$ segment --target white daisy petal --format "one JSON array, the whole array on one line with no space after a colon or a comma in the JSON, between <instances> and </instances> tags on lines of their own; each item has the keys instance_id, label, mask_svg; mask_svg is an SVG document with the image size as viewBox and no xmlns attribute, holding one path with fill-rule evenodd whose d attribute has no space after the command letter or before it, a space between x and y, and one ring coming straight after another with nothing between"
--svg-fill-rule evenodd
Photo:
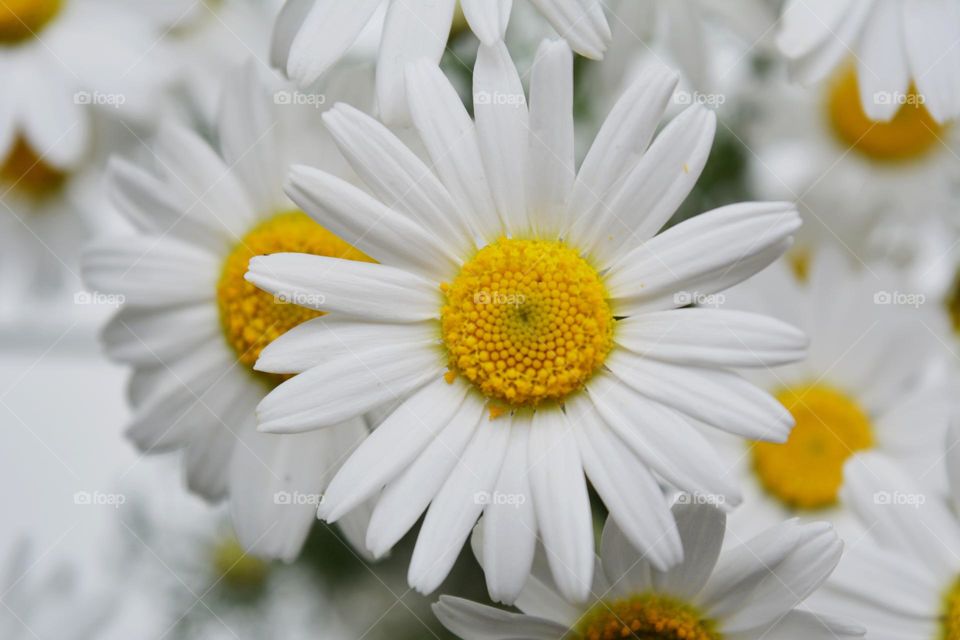
<instances>
[{"instance_id":1,"label":"white daisy petal","mask_svg":"<svg viewBox=\"0 0 960 640\"><path fill-rule=\"evenodd\" d=\"M875 3L875 0L850 0L835 29L828 31L829 35L821 39L818 45L808 50L802 55L791 60L791 75L798 81L805 84L811 84L823 79L845 59L852 54L851 43L855 44L863 28L864 23Z\"/></svg>"},{"instance_id":2,"label":"white daisy petal","mask_svg":"<svg viewBox=\"0 0 960 640\"><path fill-rule=\"evenodd\" d=\"M341 103L323 115L324 121L335 139L341 151L377 198L390 207L405 214L441 239L446 245L452 245L458 255L463 255L473 248L473 234L469 220L459 209L434 173L388 129L376 120L354 108Z\"/></svg>"},{"instance_id":3,"label":"white daisy petal","mask_svg":"<svg viewBox=\"0 0 960 640\"><path fill-rule=\"evenodd\" d=\"M941 501L933 499L918 483L880 452L859 453L849 460L844 469L845 482L843 491L853 509L873 535L884 544L890 545L921 562L935 575L954 576L960 568L960 524ZM917 504L907 501L897 502L891 498L898 495L914 496L916 502L923 496L922 502Z\"/></svg>"},{"instance_id":4,"label":"white daisy petal","mask_svg":"<svg viewBox=\"0 0 960 640\"><path fill-rule=\"evenodd\" d=\"M734 633L771 624L797 606L824 582L839 562L844 544L830 526L826 526L806 540L772 570L758 585L748 603L723 621L722 628L725 632Z\"/></svg>"},{"instance_id":5,"label":"white daisy petal","mask_svg":"<svg viewBox=\"0 0 960 640\"><path fill-rule=\"evenodd\" d=\"M465 18L473 31L484 45L491 46L503 38L509 21L513 0L461 0L461 7Z\"/></svg>"},{"instance_id":6,"label":"white daisy petal","mask_svg":"<svg viewBox=\"0 0 960 640\"><path fill-rule=\"evenodd\" d=\"M196 133L179 124L164 124L156 138L156 157L168 176L167 187L179 194L179 201L186 204L187 209L181 214L213 218L224 230L224 237L229 247L239 240L252 225L255 219L255 214L247 193L220 156Z\"/></svg>"},{"instance_id":7,"label":"white daisy petal","mask_svg":"<svg viewBox=\"0 0 960 640\"><path fill-rule=\"evenodd\" d=\"M630 390L620 382L605 374L598 374L591 381L588 389L592 402L604 420L626 445L653 470L676 487L689 493L723 497L725 503L734 506L740 502L740 494L712 446L685 420L668 408L646 399Z\"/></svg>"},{"instance_id":8,"label":"white daisy petal","mask_svg":"<svg viewBox=\"0 0 960 640\"><path fill-rule=\"evenodd\" d=\"M295 166L291 170L287 191L290 198L328 230L385 265L407 270L431 279L437 280L456 272L457 265L449 249L432 233L410 218L386 206L362 190L339 178L322 171L302 166Z\"/></svg>"},{"instance_id":9,"label":"white daisy petal","mask_svg":"<svg viewBox=\"0 0 960 640\"><path fill-rule=\"evenodd\" d=\"M214 256L204 251L171 238L159 238L144 236L132 236L121 239L113 238L93 243L86 251L83 261L83 280L93 289L123 295L127 304L153 308L210 301L214 298L221 266Z\"/></svg>"},{"instance_id":10,"label":"white daisy petal","mask_svg":"<svg viewBox=\"0 0 960 640\"><path fill-rule=\"evenodd\" d=\"M539 47L531 72L530 91L529 179L528 205L534 228L543 237L555 237L566 228L567 201L570 195L576 174L574 152L573 87L573 55L566 42L545 40Z\"/></svg>"},{"instance_id":11,"label":"white daisy petal","mask_svg":"<svg viewBox=\"0 0 960 640\"><path fill-rule=\"evenodd\" d=\"M242 434L231 463L230 476L231 512L237 537L248 551L259 556L290 561L296 558L316 518L316 505L334 467L323 463L337 455L346 457L350 450L339 442L359 442L368 432L361 418L325 430L298 435L280 436L259 433L252 428ZM317 500L296 500L298 496L315 497Z\"/></svg>"},{"instance_id":12,"label":"white daisy petal","mask_svg":"<svg viewBox=\"0 0 960 640\"><path fill-rule=\"evenodd\" d=\"M749 630L739 633L734 633L724 636L733 640L755 640L760 637L766 640L794 640L798 638L805 640L837 640L850 637L861 637L866 633L866 629L859 625L843 619L801 610L788 611L772 625Z\"/></svg>"},{"instance_id":13,"label":"white daisy petal","mask_svg":"<svg viewBox=\"0 0 960 640\"><path fill-rule=\"evenodd\" d=\"M231 241L228 230L213 216L205 215L202 208L189 208L189 203L180 201L177 191L172 191L166 184L151 173L120 157L112 157L108 165L106 181L109 186L108 193L112 204L142 233L152 235L168 234L186 243L197 244L216 252L223 251Z\"/></svg>"},{"instance_id":14,"label":"white daisy petal","mask_svg":"<svg viewBox=\"0 0 960 640\"><path fill-rule=\"evenodd\" d=\"M132 306L121 309L104 328L102 337L107 355L112 359L129 364L144 366L162 365L184 355L205 342L221 339L220 317L215 306L208 304L197 304L159 309L146 309Z\"/></svg>"},{"instance_id":15,"label":"white daisy petal","mask_svg":"<svg viewBox=\"0 0 960 640\"><path fill-rule=\"evenodd\" d=\"M294 433L331 426L366 412L388 401L401 398L430 381L442 380L443 360L431 345L413 343L359 349L307 371L285 382L272 391L258 406L261 431L279 433Z\"/></svg>"},{"instance_id":16,"label":"white daisy petal","mask_svg":"<svg viewBox=\"0 0 960 640\"><path fill-rule=\"evenodd\" d=\"M483 165L475 126L456 92L437 65L422 60L407 67L407 94L414 124L431 158L434 169L455 201L458 209L475 225L475 233L489 241L496 239L502 232L502 226L492 196Z\"/></svg>"},{"instance_id":17,"label":"white daisy petal","mask_svg":"<svg viewBox=\"0 0 960 640\"><path fill-rule=\"evenodd\" d=\"M613 351L605 362L606 367L624 383L638 393L672 408L695 419L728 432L753 440L785 442L795 422L788 410L767 392L733 372L721 370L701 369L661 362L621 351Z\"/></svg>"},{"instance_id":18,"label":"white daisy petal","mask_svg":"<svg viewBox=\"0 0 960 640\"><path fill-rule=\"evenodd\" d=\"M437 589L448 574L483 509L483 501L478 496L487 495L492 490L502 467L510 437L510 426L491 424L480 425L461 457L432 502L424 519L413 553L408 572L408 583L421 593L428 594Z\"/></svg>"},{"instance_id":19,"label":"white daisy petal","mask_svg":"<svg viewBox=\"0 0 960 640\"><path fill-rule=\"evenodd\" d=\"M530 129L528 109L521 81L505 44L501 42L492 47L480 45L474 75L474 106L477 131L484 166L491 188L494 200L508 232L515 234L528 230L526 185L527 175L528 138Z\"/></svg>"},{"instance_id":20,"label":"white daisy petal","mask_svg":"<svg viewBox=\"0 0 960 640\"><path fill-rule=\"evenodd\" d=\"M960 423L956 419L952 419L946 435L945 466L948 478L948 483L954 509L960 514Z\"/></svg>"},{"instance_id":21,"label":"white daisy petal","mask_svg":"<svg viewBox=\"0 0 960 640\"><path fill-rule=\"evenodd\" d=\"M401 324L358 321L344 316L327 316L308 320L280 336L264 348L256 364L257 371L283 374L300 373L333 359L372 347L382 347L399 343L426 343L436 340L436 328L428 323L405 323Z\"/></svg>"},{"instance_id":22,"label":"white daisy petal","mask_svg":"<svg viewBox=\"0 0 960 640\"><path fill-rule=\"evenodd\" d=\"M891 95L906 94L910 81L910 75L904 41L901 34L901 7L895 3L877 2L863 30L863 39L857 64L857 77L862 105L866 114L873 120L884 121L890 120L901 106L897 100L877 100L878 94L885 91Z\"/></svg>"},{"instance_id":23,"label":"white daisy petal","mask_svg":"<svg viewBox=\"0 0 960 640\"><path fill-rule=\"evenodd\" d=\"M535 415L529 441L529 476L537 520L554 580L560 592L571 602L583 602L589 596L594 566L594 546L588 494L574 434L563 413L558 410L539 410Z\"/></svg>"},{"instance_id":24,"label":"white daisy petal","mask_svg":"<svg viewBox=\"0 0 960 640\"><path fill-rule=\"evenodd\" d=\"M960 116L960 85L956 80L956 69L960 67L960 49L957 44L960 40L960 8L948 0L926 0L901 5L901 16L911 72L919 94L925 97L924 106L939 123Z\"/></svg>"},{"instance_id":25,"label":"white daisy petal","mask_svg":"<svg viewBox=\"0 0 960 640\"><path fill-rule=\"evenodd\" d=\"M616 337L618 344L641 356L681 365L709 367L760 367L775 366L797 361L804 357L808 341L804 333L790 325L763 315L732 310L726 311L704 308L691 308L655 312L631 317L618 322Z\"/></svg>"},{"instance_id":26,"label":"white daisy petal","mask_svg":"<svg viewBox=\"0 0 960 640\"><path fill-rule=\"evenodd\" d=\"M257 256L250 260L246 279L262 289L317 310L341 313L376 321L414 322L435 318L440 311L440 289L406 271L388 266L303 254L275 254L267 256Z\"/></svg>"},{"instance_id":27,"label":"white daisy petal","mask_svg":"<svg viewBox=\"0 0 960 640\"><path fill-rule=\"evenodd\" d=\"M376 80L378 101L382 119L389 124L406 124L409 117L405 93L404 72L406 65L421 58L438 63L445 49L452 23L456 0L392 0L389 5L379 51Z\"/></svg>"},{"instance_id":28,"label":"white daisy petal","mask_svg":"<svg viewBox=\"0 0 960 640\"><path fill-rule=\"evenodd\" d=\"M531 427L531 416L518 416L513 419L509 444L499 476L494 486L492 494L484 509L480 526L483 530L483 567L489 593L492 601L513 604L527 581L533 562L537 539L537 528L528 474L528 443ZM506 428L497 424L494 428ZM480 425L487 428L491 425Z\"/></svg>"},{"instance_id":29,"label":"white daisy petal","mask_svg":"<svg viewBox=\"0 0 960 640\"><path fill-rule=\"evenodd\" d=\"M286 170L278 144L278 136L271 135L278 122L271 110L255 63L251 60L236 73L228 76L220 104L218 133L221 152L224 160L246 190L256 211L274 211L282 199L283 174Z\"/></svg>"},{"instance_id":30,"label":"white daisy petal","mask_svg":"<svg viewBox=\"0 0 960 640\"><path fill-rule=\"evenodd\" d=\"M574 185L570 201L570 214L574 221L591 214L595 207L602 207L640 160L651 140L679 79L676 73L661 65L646 66L636 81L624 92L606 118L582 164ZM578 233L589 232L589 225L575 226L571 240L576 244L581 244Z\"/></svg>"},{"instance_id":31,"label":"white daisy petal","mask_svg":"<svg viewBox=\"0 0 960 640\"><path fill-rule=\"evenodd\" d=\"M600 553L603 570L611 585L612 595L626 597L632 594L648 592L652 587L652 567L646 558L626 536L613 518L608 517L601 534Z\"/></svg>"},{"instance_id":32,"label":"white daisy petal","mask_svg":"<svg viewBox=\"0 0 960 640\"><path fill-rule=\"evenodd\" d=\"M533 4L538 8L551 23L558 33L569 42L574 50L587 58L598 59L602 58L610 39L610 31L600 3L580 0L532 0Z\"/></svg>"},{"instance_id":33,"label":"white daisy petal","mask_svg":"<svg viewBox=\"0 0 960 640\"><path fill-rule=\"evenodd\" d=\"M270 48L270 65L275 68L284 70L288 68L290 51L294 40L313 8L315 0L287 0L277 15L272 36Z\"/></svg>"},{"instance_id":34,"label":"white daisy petal","mask_svg":"<svg viewBox=\"0 0 960 640\"><path fill-rule=\"evenodd\" d=\"M210 501L219 501L226 497L229 483L229 467L237 437L224 427L219 425L211 430L192 439L185 449L183 457L187 483L189 490Z\"/></svg>"},{"instance_id":35,"label":"white daisy petal","mask_svg":"<svg viewBox=\"0 0 960 640\"><path fill-rule=\"evenodd\" d=\"M367 534L366 544L375 557L382 557L411 529L445 482L477 429L487 426L484 401L477 395L468 393L460 407L449 422L399 476L385 487L375 507Z\"/></svg>"},{"instance_id":36,"label":"white daisy petal","mask_svg":"<svg viewBox=\"0 0 960 640\"><path fill-rule=\"evenodd\" d=\"M829 34L837 29L844 16L848 14L853 4L853 0L788 0L782 14L780 30L777 36L777 45L784 54L790 57L800 57L818 47Z\"/></svg>"},{"instance_id":37,"label":"white daisy petal","mask_svg":"<svg viewBox=\"0 0 960 640\"><path fill-rule=\"evenodd\" d=\"M585 248L602 267L614 266L623 255L651 238L666 222L686 198L702 172L713 142L716 124L716 114L702 106L696 105L689 108L665 127L621 186L596 215L583 222L591 227Z\"/></svg>"},{"instance_id":38,"label":"white daisy petal","mask_svg":"<svg viewBox=\"0 0 960 640\"><path fill-rule=\"evenodd\" d=\"M656 591L673 595L687 602L691 601L705 585L717 562L723 541L726 524L726 516L724 512L710 504L675 504L672 510L683 547L683 561L665 572L659 571L652 571L652 583Z\"/></svg>"},{"instance_id":39,"label":"white daisy petal","mask_svg":"<svg viewBox=\"0 0 960 640\"><path fill-rule=\"evenodd\" d=\"M357 449L331 481L319 510L320 517L331 523L372 496L391 480L404 470L407 464L415 459L456 414L464 400L466 389L463 385L448 385L441 377L414 394L394 411Z\"/></svg>"},{"instance_id":40,"label":"white daisy petal","mask_svg":"<svg viewBox=\"0 0 960 640\"><path fill-rule=\"evenodd\" d=\"M444 595L440 597L439 602L433 605L433 610L438 619L451 631L464 640L508 640L522 638L529 640L554 640L565 635L568 630L565 626L543 619L522 614L512 613L459 598Z\"/></svg>"},{"instance_id":41,"label":"white daisy petal","mask_svg":"<svg viewBox=\"0 0 960 640\"><path fill-rule=\"evenodd\" d=\"M659 569L665 570L681 561L683 554L675 523L660 486L647 469L621 442L596 414L588 398L581 396L567 402L566 407L569 423L575 435L586 475L610 512L610 520L615 521L636 548L642 549L647 560Z\"/></svg>"},{"instance_id":42,"label":"white daisy petal","mask_svg":"<svg viewBox=\"0 0 960 640\"><path fill-rule=\"evenodd\" d=\"M344 54L357 38L380 4L382 0L360 0L347 4L334 0L314 0L313 7L306 16L290 47L286 67L287 75L303 86L312 84ZM291 21L303 12L301 6L289 8L291 14L283 17Z\"/></svg>"},{"instance_id":43,"label":"white daisy petal","mask_svg":"<svg viewBox=\"0 0 960 640\"><path fill-rule=\"evenodd\" d=\"M743 203L720 208L685 221L653 238L627 254L608 276L607 285L616 306L616 315L631 315L642 311L684 306L694 294L709 295L738 283L766 267L786 250L792 233L801 225L800 219L793 205L786 203Z\"/></svg>"}]
</instances>

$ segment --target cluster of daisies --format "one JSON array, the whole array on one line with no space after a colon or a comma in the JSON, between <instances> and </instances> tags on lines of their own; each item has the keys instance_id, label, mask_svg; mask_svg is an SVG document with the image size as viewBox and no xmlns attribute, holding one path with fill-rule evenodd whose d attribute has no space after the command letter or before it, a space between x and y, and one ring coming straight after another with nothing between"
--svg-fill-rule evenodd
<instances>
[{"instance_id":1,"label":"cluster of daisies","mask_svg":"<svg viewBox=\"0 0 960 640\"><path fill-rule=\"evenodd\" d=\"M860 637L919 640L960 640L960 420L955 423L960 292L959 159L953 138L960 111L960 4L955 0L730 0L292 0L227 24L238 0L206 6L106 0L0 0L0 74L20 89L0 94L0 200L17 226L52 201L78 208L70 188L90 166L106 165L103 207L122 215L83 252L82 276L87 288L124 300L101 334L108 357L131 367L129 439L144 453L181 450L187 487L211 502L226 501L241 556L295 562L319 516L372 568L408 535L414 541L406 582L431 600L439 623L464 640L528 639L803 640ZM742 147L749 195L694 212L699 183L727 170L715 141ZM215 33L194 11L234 32L242 22L262 38L263 55L206 67ZM116 106L138 150L99 161L89 107ZM488 603L462 599L444 583L461 554L472 554L483 570ZM97 35L96 27L121 21L123 38ZM735 60L723 57L731 37L742 44ZM186 97L166 106L171 83ZM148 55L150 41L175 63Z\"/></svg>"}]
</instances>

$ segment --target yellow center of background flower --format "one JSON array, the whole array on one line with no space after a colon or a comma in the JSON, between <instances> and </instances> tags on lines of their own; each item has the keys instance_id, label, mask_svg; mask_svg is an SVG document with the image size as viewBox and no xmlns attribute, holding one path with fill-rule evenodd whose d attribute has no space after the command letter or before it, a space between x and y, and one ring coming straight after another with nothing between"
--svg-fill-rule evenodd
<instances>
[{"instance_id":1,"label":"yellow center of background flower","mask_svg":"<svg viewBox=\"0 0 960 640\"><path fill-rule=\"evenodd\" d=\"M923 99L912 85L906 95L882 94L882 99L888 99L902 104L890 122L876 122L867 116L862 107L856 72L853 67L849 67L833 80L829 93L827 106L829 121L834 132L843 144L851 147L871 159L882 162L895 162L916 159L931 151L938 143L946 128L936 122L922 103ZM881 99L879 95L873 99Z\"/></svg>"},{"instance_id":2,"label":"yellow center of background flower","mask_svg":"<svg viewBox=\"0 0 960 640\"><path fill-rule=\"evenodd\" d=\"M569 394L581 388L603 362L611 347L614 321L600 275L577 252L560 242L502 238L481 250L465 264L453 282L440 286L447 297L442 312L442 331L452 374L462 374L487 397L512 407L535 406L545 401L561 401Z\"/></svg>"},{"instance_id":3,"label":"yellow center of background flower","mask_svg":"<svg viewBox=\"0 0 960 640\"><path fill-rule=\"evenodd\" d=\"M586 640L620 640L624 639L657 640L719 640L723 637L715 631L713 622L705 618L694 608L673 598L657 594L647 594L610 602L601 602L593 606L581 619L575 628L576 637Z\"/></svg>"},{"instance_id":4,"label":"yellow center of background flower","mask_svg":"<svg viewBox=\"0 0 960 640\"><path fill-rule=\"evenodd\" d=\"M226 259L217 290L218 303L222 327L227 340L242 364L252 367L265 347L278 337L301 323L324 314L295 304L297 300L287 300L261 290L244 279L250 259L255 256L286 252L302 253L371 262L370 258L322 227L302 212L296 211L279 214L259 224L242 239Z\"/></svg>"},{"instance_id":5,"label":"yellow center of background flower","mask_svg":"<svg viewBox=\"0 0 960 640\"><path fill-rule=\"evenodd\" d=\"M231 589L240 590L252 590L262 587L269 573L269 567L267 563L258 557L248 554L239 542L233 537L229 537L217 543L213 550L213 567L215 574L215 579Z\"/></svg>"},{"instance_id":6,"label":"yellow center of background flower","mask_svg":"<svg viewBox=\"0 0 960 640\"><path fill-rule=\"evenodd\" d=\"M941 620L942 640L960 640L960 579L947 591L944 597L942 608Z\"/></svg>"},{"instance_id":7,"label":"yellow center of background flower","mask_svg":"<svg viewBox=\"0 0 960 640\"><path fill-rule=\"evenodd\" d=\"M38 154L22 136L18 136L7 156L0 165L0 180L5 186L4 190L13 189L28 197L39 198L52 194L59 190L67 180L68 175L43 161Z\"/></svg>"},{"instance_id":8,"label":"yellow center of background flower","mask_svg":"<svg viewBox=\"0 0 960 640\"><path fill-rule=\"evenodd\" d=\"M825 385L812 385L788 388L775 396L790 412L797 423L785 444L757 442L752 445L754 468L764 489L787 506L798 509L815 509L827 507L836 503L843 479L843 464L854 452L870 448L874 443L870 419L860 406L846 394Z\"/></svg>"},{"instance_id":9,"label":"yellow center of background flower","mask_svg":"<svg viewBox=\"0 0 960 640\"><path fill-rule=\"evenodd\" d=\"M956 333L960 334L960 269L955 276L944 302L954 330Z\"/></svg>"},{"instance_id":10,"label":"yellow center of background flower","mask_svg":"<svg viewBox=\"0 0 960 640\"><path fill-rule=\"evenodd\" d=\"M63 0L3 0L0 4L0 45L7 44L15 44L35 36L59 13L62 7Z\"/></svg>"}]
</instances>

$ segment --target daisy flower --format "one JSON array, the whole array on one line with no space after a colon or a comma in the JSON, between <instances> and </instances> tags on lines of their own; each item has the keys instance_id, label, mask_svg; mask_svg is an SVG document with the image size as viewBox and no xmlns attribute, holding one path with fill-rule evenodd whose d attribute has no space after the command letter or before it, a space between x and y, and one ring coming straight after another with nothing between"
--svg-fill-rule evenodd
<instances>
[{"instance_id":1,"label":"daisy flower","mask_svg":"<svg viewBox=\"0 0 960 640\"><path fill-rule=\"evenodd\" d=\"M960 116L960 80L955 72L960 65L960 49L955 45L960 38L960 6L949 0L935 0L928 2L910 2L903 0L837 0L791 0L784 5L777 45L789 62L792 73L801 83L808 84L823 80L853 58L857 83L852 87L869 119L887 122L897 116L898 97L921 96L931 118L938 124Z\"/></svg>"},{"instance_id":2,"label":"daisy flower","mask_svg":"<svg viewBox=\"0 0 960 640\"><path fill-rule=\"evenodd\" d=\"M753 117L744 133L751 152L750 180L755 191L764 197L795 199L806 223L798 240L798 247L832 243L864 259L908 252L913 228L923 221L953 218L953 187L960 179L956 161L957 139L955 128L938 124L929 110L930 104L914 91L891 97L897 107L891 118L883 122L869 116L861 104L858 87L863 72L846 64L812 91L800 88L773 74L755 92Z\"/></svg>"},{"instance_id":3,"label":"daisy flower","mask_svg":"<svg viewBox=\"0 0 960 640\"><path fill-rule=\"evenodd\" d=\"M110 165L112 200L135 230L126 236L100 239L85 254L84 277L92 289L124 296L125 305L103 332L107 355L134 368L129 394L135 413L127 435L146 453L183 447L189 488L211 500L230 495L236 530L242 542L258 554L289 559L296 555L312 523L316 507L331 472L367 430L362 416L351 417L332 430L285 438L256 433L254 407L282 378L251 370L263 347L278 335L319 314L261 292L243 279L250 256L281 251L294 251L359 260L370 258L303 215L282 194L282 178L291 160L320 162L337 175L347 175L345 164L319 127L311 132L294 113L296 106L276 107L251 64L231 81L223 97L217 149L183 126L169 123L157 136L155 167L144 167L119 158Z\"/></svg>"},{"instance_id":4,"label":"daisy flower","mask_svg":"<svg viewBox=\"0 0 960 640\"><path fill-rule=\"evenodd\" d=\"M668 640L751 640L788 638L835 639L863 636L862 628L843 619L821 616L799 606L826 580L840 559L843 544L828 523L801 524L790 520L723 551L725 514L711 505L679 504L673 507L684 550L684 562L667 571L660 570L633 547L611 518L604 527L591 598L585 603L571 602L558 593L544 570L530 577L517 601L519 614L444 595L434 607L435 614L448 629L464 640L505 640L509 638L573 638L591 640L646 638Z\"/></svg>"},{"instance_id":5,"label":"daisy flower","mask_svg":"<svg viewBox=\"0 0 960 640\"><path fill-rule=\"evenodd\" d=\"M917 475L906 471L887 456L874 452L858 455L847 463L847 497L867 532L866 537L851 545L835 573L817 599L818 606L858 616L866 624L869 637L879 640L954 640L960 636L960 521L957 514L960 492L958 431L952 427L944 454L951 495L947 497L930 488L931 473Z\"/></svg>"},{"instance_id":6,"label":"daisy flower","mask_svg":"<svg viewBox=\"0 0 960 640\"><path fill-rule=\"evenodd\" d=\"M145 122L153 113L157 90L169 80L170 72L163 63L167 60L152 46L159 34L153 21L133 10L122 0L7 0L0 7L0 76L8 87L17 87L17 91L4 91L0 101L0 173L23 172L25 167L33 167L34 178L39 180L49 173L61 173L76 167L88 149L94 133L87 111L93 104Z\"/></svg>"},{"instance_id":7,"label":"daisy flower","mask_svg":"<svg viewBox=\"0 0 960 640\"><path fill-rule=\"evenodd\" d=\"M424 60L407 68L412 117L434 166L430 168L383 125L353 108L338 104L323 118L369 193L317 168L293 167L287 193L310 215L378 261L374 264L295 254L253 258L247 278L264 289L338 314L304 324L264 349L256 368L269 372L300 373L272 392L258 408L262 431L292 433L322 429L394 400L402 403L351 456L326 491L320 517L334 522L372 497L377 499L366 543L377 557L392 547L428 508L408 573L411 584L426 594L442 583L481 512L489 522L488 584L496 598L511 602L526 580L538 534L551 551L551 564L560 589L575 601L587 598L593 567L593 541L586 475L632 541L664 569L683 556L658 477L686 491L721 494L733 505L739 496L714 451L691 425L691 418L752 438L783 441L792 425L790 415L727 368L788 362L801 358L807 341L797 329L762 316L684 308L694 295L715 293L754 274L785 252L800 221L789 203L751 203L726 206L656 234L691 190L706 162L716 125L713 114L696 105L668 124L648 147L678 78L662 68L652 69L619 99L577 173L574 169L571 50L564 41L545 41L532 71L529 107L506 45L481 46L474 73L475 123L438 67ZM677 328L668 340L656 341L665 326Z\"/></svg>"},{"instance_id":8,"label":"daisy flower","mask_svg":"<svg viewBox=\"0 0 960 640\"><path fill-rule=\"evenodd\" d=\"M271 62L302 86L311 84L336 62L351 46L385 0L363 0L347 4L336 0L288 0L277 21ZM439 62L447 43L458 5L457 0L386 0L388 4L378 59L377 88L380 112L384 121L394 123L406 119L404 69L407 64L421 58ZM532 0L539 10L579 54L595 59L602 58L611 34L601 0ZM509 23L513 0L458 0L467 23L484 44L491 45L501 40Z\"/></svg>"},{"instance_id":9,"label":"daisy flower","mask_svg":"<svg viewBox=\"0 0 960 640\"><path fill-rule=\"evenodd\" d=\"M754 371L750 379L768 391L789 411L797 423L785 444L731 442L729 456L739 471L745 496L743 509L732 516L731 525L755 527L795 515L831 519L844 532L851 521L840 499L845 461L859 451L882 451L917 470L927 469L935 460L946 429L953 402L950 386L930 380L930 374L942 356L945 315L922 295L900 286L901 278L891 270L873 264L856 272L837 252L827 250L817 253L801 282L786 261L778 262L760 275L726 293L725 305L795 322L810 336L810 349L805 360L783 367Z\"/></svg>"}]
</instances>

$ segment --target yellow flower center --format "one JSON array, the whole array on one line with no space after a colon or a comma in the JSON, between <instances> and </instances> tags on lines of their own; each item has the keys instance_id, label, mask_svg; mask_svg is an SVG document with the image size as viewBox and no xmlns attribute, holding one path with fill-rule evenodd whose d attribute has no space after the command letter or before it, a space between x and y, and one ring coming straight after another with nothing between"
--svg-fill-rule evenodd
<instances>
[{"instance_id":1,"label":"yellow flower center","mask_svg":"<svg viewBox=\"0 0 960 640\"><path fill-rule=\"evenodd\" d=\"M267 563L258 557L248 554L235 538L230 537L218 542L213 551L213 567L215 574L214 579L234 590L256 590L263 586L269 572L269 567Z\"/></svg>"},{"instance_id":2,"label":"yellow flower center","mask_svg":"<svg viewBox=\"0 0 960 640\"><path fill-rule=\"evenodd\" d=\"M916 159L930 152L938 143L946 128L935 121L923 104L923 99L912 85L907 94L879 94L873 99L887 99L897 101L901 106L889 122L874 121L867 116L862 107L856 72L853 67L848 67L833 82L828 94L827 107L829 122L835 134L844 145L851 147L870 159L881 162L896 162Z\"/></svg>"},{"instance_id":3,"label":"yellow flower center","mask_svg":"<svg viewBox=\"0 0 960 640\"><path fill-rule=\"evenodd\" d=\"M244 279L250 259L255 256L286 252L303 253L363 261L372 261L369 257L323 228L301 211L281 213L261 223L250 231L236 246L226 259L218 285L217 294L221 323L226 338L241 363L252 367L265 347L276 338L303 322L324 314L298 305L296 299L290 300L262 291Z\"/></svg>"},{"instance_id":4,"label":"yellow flower center","mask_svg":"<svg viewBox=\"0 0 960 640\"><path fill-rule=\"evenodd\" d=\"M600 602L593 606L580 620L574 630L574 637L586 640L719 640L723 637L715 630L713 621L707 619L691 606L672 598L658 594L645 594L611 602Z\"/></svg>"},{"instance_id":5,"label":"yellow flower center","mask_svg":"<svg viewBox=\"0 0 960 640\"><path fill-rule=\"evenodd\" d=\"M941 621L941 636L942 640L960 640L960 579L951 586L951 587L944 596L942 608Z\"/></svg>"},{"instance_id":6,"label":"yellow flower center","mask_svg":"<svg viewBox=\"0 0 960 640\"><path fill-rule=\"evenodd\" d=\"M52 194L59 190L67 180L68 174L53 167L44 162L23 136L18 136L11 150L0 166L0 183L6 184L5 189L14 189L28 197L39 198Z\"/></svg>"},{"instance_id":7,"label":"yellow flower center","mask_svg":"<svg viewBox=\"0 0 960 640\"><path fill-rule=\"evenodd\" d=\"M843 481L842 472L845 461L855 452L873 446L873 434L870 419L861 407L846 394L825 385L815 384L784 389L775 396L791 413L797 423L785 444L756 442L752 447L754 468L763 487L773 496L789 507L799 509L815 509L827 507L835 503Z\"/></svg>"},{"instance_id":8,"label":"yellow flower center","mask_svg":"<svg viewBox=\"0 0 960 640\"><path fill-rule=\"evenodd\" d=\"M960 270L955 276L945 301L944 301L955 332L960 334Z\"/></svg>"},{"instance_id":9,"label":"yellow flower center","mask_svg":"<svg viewBox=\"0 0 960 640\"><path fill-rule=\"evenodd\" d=\"M36 36L60 11L64 0L3 0L0 4L0 45L15 44Z\"/></svg>"},{"instance_id":10,"label":"yellow flower center","mask_svg":"<svg viewBox=\"0 0 960 640\"><path fill-rule=\"evenodd\" d=\"M451 375L462 374L485 396L513 408L537 405L545 401L561 401L569 394L581 388L603 362L611 347L614 321L600 275L577 252L561 242L502 238L482 249L464 265L452 283L440 285L447 299L442 311L442 334L449 356Z\"/></svg>"}]
</instances>

